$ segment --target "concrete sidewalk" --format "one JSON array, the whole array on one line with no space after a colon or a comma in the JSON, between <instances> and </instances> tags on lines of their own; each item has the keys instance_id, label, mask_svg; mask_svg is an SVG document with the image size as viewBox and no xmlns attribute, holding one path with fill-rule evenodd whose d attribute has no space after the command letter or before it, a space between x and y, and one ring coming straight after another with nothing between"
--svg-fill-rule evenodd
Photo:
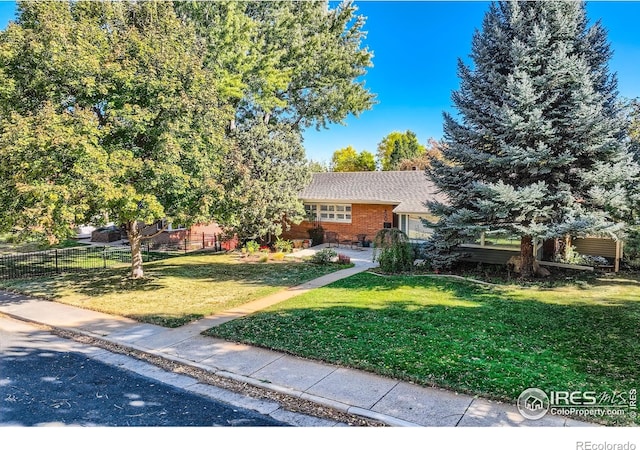
<instances>
[{"instance_id":1,"label":"concrete sidewalk","mask_svg":"<svg viewBox=\"0 0 640 450\"><path fill-rule=\"evenodd\" d=\"M365 270L373 265L363 254L355 267L334 273L242 306L176 329L169 329L154 325L142 324L127 318L114 316L53 302L0 291L0 313L15 318L95 337L136 350L206 370L214 374L317 403L341 411L374 419L392 426L590 426L591 424L549 415L537 421L524 419L513 405L504 404L440 389L429 388L356 370L313 361L247 345L234 343L200 335L204 330L340 279Z\"/></svg>"},{"instance_id":2,"label":"concrete sidewalk","mask_svg":"<svg viewBox=\"0 0 640 450\"><path fill-rule=\"evenodd\" d=\"M217 375L315 402L342 411L378 420L392 426L583 426L589 424L554 416L547 416L537 422L524 419L513 406L438 389L428 388L355 370L312 361L272 351L194 334L193 328L171 330L158 326L138 323L133 320L0 291L0 313L19 319L77 332L206 370Z\"/></svg>"}]
</instances>

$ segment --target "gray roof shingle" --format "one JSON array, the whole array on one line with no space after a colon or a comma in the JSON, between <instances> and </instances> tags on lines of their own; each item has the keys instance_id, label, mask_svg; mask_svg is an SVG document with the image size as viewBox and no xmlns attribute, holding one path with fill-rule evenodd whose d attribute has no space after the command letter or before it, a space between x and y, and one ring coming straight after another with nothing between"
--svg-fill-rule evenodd
<instances>
[{"instance_id":1,"label":"gray roof shingle","mask_svg":"<svg viewBox=\"0 0 640 450\"><path fill-rule=\"evenodd\" d=\"M338 172L314 173L311 182L298 196L305 202L321 202L336 201L355 203L363 203L396 204L395 213L406 213L426 214L430 212L423 203L428 200L435 200L444 201L444 196L438 193L434 184L428 179L423 171L375 171L371 172Z\"/></svg>"}]
</instances>

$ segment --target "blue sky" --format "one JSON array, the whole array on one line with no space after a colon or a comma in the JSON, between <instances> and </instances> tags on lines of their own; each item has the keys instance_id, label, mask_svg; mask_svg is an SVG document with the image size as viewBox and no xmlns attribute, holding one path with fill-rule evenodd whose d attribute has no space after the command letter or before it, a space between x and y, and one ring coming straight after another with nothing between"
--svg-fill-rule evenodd
<instances>
[{"instance_id":1,"label":"blue sky","mask_svg":"<svg viewBox=\"0 0 640 450\"><path fill-rule=\"evenodd\" d=\"M442 136L442 111L454 112L451 103L451 92L460 86L456 71L458 57L468 61L474 31L480 28L489 3L477 1L470 2L456 1L356 1L360 13L368 18L365 27L368 33L365 45L374 52L373 65L365 77L366 84L377 96L378 103L372 110L363 112L358 118L348 117L346 126L333 126L323 131L308 130L305 134L305 147L309 158L329 161L334 150L351 145L359 151L367 150L375 153L378 142L391 131L413 130L423 144L431 137L439 140ZM587 2L588 17L594 21L600 19L606 29L614 55L610 63L610 69L618 74L619 92L622 97L640 97L640 28L637 21L640 16L640 2L602 2Z\"/></svg>"},{"instance_id":2,"label":"blue sky","mask_svg":"<svg viewBox=\"0 0 640 450\"><path fill-rule=\"evenodd\" d=\"M451 106L451 92L459 87L456 70L457 58L467 59L470 52L472 35L481 24L489 2L473 1L356 1L360 13L367 18L365 29L368 33L364 45L374 52L373 65L364 78L368 88L377 95L377 103L372 110L363 112L358 118L348 117L345 126L335 125L317 132L313 128L305 132L305 146L308 158L328 162L335 150L351 145L358 150L375 152L378 142L391 131L413 130L423 144L431 137L438 139L442 137L442 111L454 112ZM620 96L629 98L640 97L640 28L637 23L640 13L640 2L622 1L587 2L588 17L592 20L601 20L606 29L614 54L609 66L618 76ZM15 6L14 2L0 2L0 28L4 28L7 22L14 17Z\"/></svg>"}]
</instances>

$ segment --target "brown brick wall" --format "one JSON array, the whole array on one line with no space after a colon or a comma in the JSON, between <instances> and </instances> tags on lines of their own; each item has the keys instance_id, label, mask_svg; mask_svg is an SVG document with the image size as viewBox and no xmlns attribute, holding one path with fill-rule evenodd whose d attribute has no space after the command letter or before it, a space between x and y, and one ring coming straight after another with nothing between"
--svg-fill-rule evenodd
<instances>
[{"instance_id":1,"label":"brown brick wall","mask_svg":"<svg viewBox=\"0 0 640 450\"><path fill-rule=\"evenodd\" d=\"M216 235L222 233L222 229L217 224L213 223L211 224L197 224L192 226L188 229L169 231L164 231L153 238L152 241L158 244L165 244L179 242L185 239L192 240L197 240L202 238L202 234L209 235ZM155 223L154 225L146 226L142 231L142 235L152 235L157 233L157 228Z\"/></svg>"},{"instance_id":2,"label":"brown brick wall","mask_svg":"<svg viewBox=\"0 0 640 450\"><path fill-rule=\"evenodd\" d=\"M354 239L357 234L366 234L368 240L372 240L377 232L383 228L384 220L384 211L387 210L387 221L392 223L394 205L358 204L352 204L352 223L321 222L322 227L327 231L337 232L340 239ZM291 229L283 233L283 239L308 239L309 237L307 230L313 227L314 223L304 221L297 225L291 223Z\"/></svg>"}]
</instances>

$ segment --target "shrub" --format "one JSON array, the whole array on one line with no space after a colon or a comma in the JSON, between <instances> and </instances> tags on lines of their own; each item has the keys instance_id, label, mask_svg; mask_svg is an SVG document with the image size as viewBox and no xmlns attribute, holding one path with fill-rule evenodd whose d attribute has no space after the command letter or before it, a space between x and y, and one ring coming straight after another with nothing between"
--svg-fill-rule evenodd
<instances>
[{"instance_id":1,"label":"shrub","mask_svg":"<svg viewBox=\"0 0 640 450\"><path fill-rule=\"evenodd\" d=\"M319 245L323 243L324 241L324 231L325 231L323 227L319 225L318 225L313 228L308 229L307 231L311 240L313 245Z\"/></svg>"},{"instance_id":2,"label":"shrub","mask_svg":"<svg viewBox=\"0 0 640 450\"><path fill-rule=\"evenodd\" d=\"M282 252L277 252L272 255L272 259L277 261L281 261L284 260L285 256L286 255Z\"/></svg>"},{"instance_id":3,"label":"shrub","mask_svg":"<svg viewBox=\"0 0 640 450\"><path fill-rule=\"evenodd\" d=\"M278 238L274 246L277 252L290 253L293 251L293 242L289 240L282 240Z\"/></svg>"},{"instance_id":4,"label":"shrub","mask_svg":"<svg viewBox=\"0 0 640 450\"><path fill-rule=\"evenodd\" d=\"M373 260L378 262L382 271L386 273L396 273L409 271L413 269L414 256L414 252L407 235L396 227L379 230L374 239L374 243Z\"/></svg>"},{"instance_id":5,"label":"shrub","mask_svg":"<svg viewBox=\"0 0 640 450\"><path fill-rule=\"evenodd\" d=\"M424 241L417 241L419 242L414 242L410 243L414 255L414 259L418 260L425 260L428 258L427 249L427 243Z\"/></svg>"},{"instance_id":6,"label":"shrub","mask_svg":"<svg viewBox=\"0 0 640 450\"><path fill-rule=\"evenodd\" d=\"M257 252L260 248L259 244L255 241L251 240L251 241L246 242L245 246L247 253L251 254L252 255Z\"/></svg>"},{"instance_id":7,"label":"shrub","mask_svg":"<svg viewBox=\"0 0 640 450\"><path fill-rule=\"evenodd\" d=\"M424 266L437 271L450 270L458 266L465 254L457 249L457 245L464 241L459 237L436 230L431 237L428 238L420 248L418 259L423 259L427 265Z\"/></svg>"},{"instance_id":8,"label":"shrub","mask_svg":"<svg viewBox=\"0 0 640 450\"><path fill-rule=\"evenodd\" d=\"M640 227L633 227L629 232L626 238L624 243L624 247L623 260L630 268L635 269L640 269Z\"/></svg>"},{"instance_id":9,"label":"shrub","mask_svg":"<svg viewBox=\"0 0 640 450\"><path fill-rule=\"evenodd\" d=\"M338 254L338 263L341 264L349 264L351 263L350 258L349 256L342 254Z\"/></svg>"},{"instance_id":10,"label":"shrub","mask_svg":"<svg viewBox=\"0 0 640 450\"><path fill-rule=\"evenodd\" d=\"M593 266L595 267L602 266L606 266L611 264L607 258L605 257L594 255L582 255L582 264L589 266Z\"/></svg>"},{"instance_id":11,"label":"shrub","mask_svg":"<svg viewBox=\"0 0 640 450\"><path fill-rule=\"evenodd\" d=\"M591 255L584 255L579 253L575 251L575 246L571 246L565 253L565 255L556 255L555 261L563 263L576 265L595 266L605 266L610 264L606 257Z\"/></svg>"},{"instance_id":12,"label":"shrub","mask_svg":"<svg viewBox=\"0 0 640 450\"><path fill-rule=\"evenodd\" d=\"M575 246L571 246L566 248L565 252L556 254L553 261L560 263L578 265L583 265L582 255L575 251Z\"/></svg>"},{"instance_id":13,"label":"shrub","mask_svg":"<svg viewBox=\"0 0 640 450\"><path fill-rule=\"evenodd\" d=\"M337 256L337 252L335 250L328 248L319 251L314 254L310 259L312 263L324 265L329 263Z\"/></svg>"},{"instance_id":14,"label":"shrub","mask_svg":"<svg viewBox=\"0 0 640 450\"><path fill-rule=\"evenodd\" d=\"M259 259L259 262L264 263L262 262L267 262L269 258L269 256L268 252L261 252L261 255Z\"/></svg>"}]
</instances>

